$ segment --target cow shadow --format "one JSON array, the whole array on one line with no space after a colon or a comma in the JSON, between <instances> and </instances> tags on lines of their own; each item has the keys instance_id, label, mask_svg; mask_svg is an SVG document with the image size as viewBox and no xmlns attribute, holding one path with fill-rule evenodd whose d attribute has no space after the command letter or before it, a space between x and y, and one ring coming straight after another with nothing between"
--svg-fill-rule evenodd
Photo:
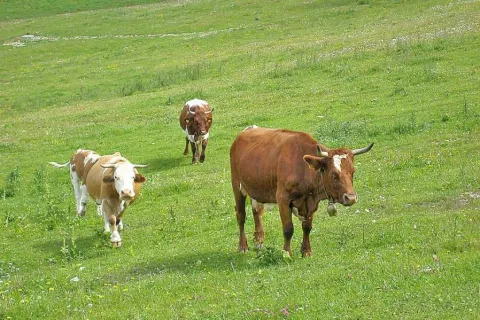
<instances>
[{"instance_id":1,"label":"cow shadow","mask_svg":"<svg viewBox=\"0 0 480 320\"><path fill-rule=\"evenodd\" d=\"M33 245L34 249L44 252L47 258L56 260L81 258L84 259L93 259L104 255L106 251L110 250L111 248L106 238L102 237L99 233L94 233L91 235L72 238L70 237L58 237L54 239L51 239L41 243Z\"/></svg>"},{"instance_id":2,"label":"cow shadow","mask_svg":"<svg viewBox=\"0 0 480 320\"><path fill-rule=\"evenodd\" d=\"M186 160L187 156L180 155L176 157L156 158L152 159L146 161L147 167L141 170L147 173L151 172L166 171L171 169L190 165L190 161Z\"/></svg>"},{"instance_id":3,"label":"cow shadow","mask_svg":"<svg viewBox=\"0 0 480 320\"><path fill-rule=\"evenodd\" d=\"M241 254L237 252L227 252L212 251L208 252L198 252L181 254L168 258L159 257L137 265L127 272L139 276L150 275L160 275L173 272L180 272L186 274L190 274L196 272L234 272L255 267L254 258L249 254Z\"/></svg>"}]
</instances>

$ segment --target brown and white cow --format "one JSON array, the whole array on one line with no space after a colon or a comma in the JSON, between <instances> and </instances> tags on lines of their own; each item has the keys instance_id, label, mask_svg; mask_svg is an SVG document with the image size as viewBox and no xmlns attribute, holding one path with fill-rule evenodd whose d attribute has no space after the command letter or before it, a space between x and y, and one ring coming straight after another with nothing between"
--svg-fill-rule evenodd
<instances>
[{"instance_id":1,"label":"brown and white cow","mask_svg":"<svg viewBox=\"0 0 480 320\"><path fill-rule=\"evenodd\" d=\"M262 247L264 240L264 232L262 224L262 214L267 204L278 204L284 235L284 250L291 256L290 242L294 231L292 220L292 212L302 221L303 239L301 250L303 256L311 256L311 249L309 239L309 235L312 228L313 216L318 206L319 201L328 199L330 208L335 203L340 203L346 206L353 205L358 199L353 187L354 156L367 152L372 148L373 143L364 149L350 150L345 148L337 149L330 149L320 144L307 133L280 129L267 129L254 126L247 128L239 134L230 149L231 181L236 204L236 214L240 232L239 241L239 251L244 252L248 250L248 246L244 229L246 215L245 208L245 199L250 196L255 226L254 241L257 246Z\"/></svg>"},{"instance_id":2,"label":"brown and white cow","mask_svg":"<svg viewBox=\"0 0 480 320\"><path fill-rule=\"evenodd\" d=\"M87 193L91 196L100 207L104 217L104 228L105 232L111 232L110 240L114 246L121 246L121 238L119 232L123 227L122 221L124 212L129 205L134 202L140 191L141 185L147 180L135 169L146 167L146 165L141 165L133 164L118 153L111 155L97 156L95 162L84 160L83 179L83 184L81 187L80 203L83 209L82 215L85 211L85 207L88 199ZM77 158L81 158L83 149L72 157L76 165ZM50 163L58 167L67 166ZM72 183L74 183L74 175L72 174Z\"/></svg>"},{"instance_id":3,"label":"brown and white cow","mask_svg":"<svg viewBox=\"0 0 480 320\"><path fill-rule=\"evenodd\" d=\"M184 151L184 155L188 155L188 146L190 143L192 151L192 164L195 164L199 159L202 164L205 159L205 150L208 144L209 132L213 120L212 113L213 110L206 101L198 99L192 99L194 100L187 101L181 111L179 120L180 125L186 136L186 143ZM200 144L202 147L201 155L199 156Z\"/></svg>"},{"instance_id":4,"label":"brown and white cow","mask_svg":"<svg viewBox=\"0 0 480 320\"><path fill-rule=\"evenodd\" d=\"M88 199L88 195L85 184L86 176L88 172L95 163L100 157L100 155L94 151L90 150L78 149L72 156L69 162L63 164L59 164L55 162L50 162L48 163L58 168L62 168L70 165L70 173L71 181L73 186L76 203L76 209L79 216L84 216ZM97 211L99 215L102 215L101 207L98 203Z\"/></svg>"}]
</instances>

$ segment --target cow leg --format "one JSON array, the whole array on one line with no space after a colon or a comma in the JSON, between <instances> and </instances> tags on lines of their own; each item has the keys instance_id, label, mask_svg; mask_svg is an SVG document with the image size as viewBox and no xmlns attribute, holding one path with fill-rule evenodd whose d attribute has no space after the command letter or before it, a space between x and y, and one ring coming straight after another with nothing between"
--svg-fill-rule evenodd
<instances>
[{"instance_id":1,"label":"cow leg","mask_svg":"<svg viewBox=\"0 0 480 320\"><path fill-rule=\"evenodd\" d=\"M294 231L294 229L292 219L292 212L290 207L288 203L281 203L279 202L278 204L281 218L284 238L284 246L283 250L287 252L292 257L292 253L290 245L291 239L293 235Z\"/></svg>"},{"instance_id":2,"label":"cow leg","mask_svg":"<svg viewBox=\"0 0 480 320\"><path fill-rule=\"evenodd\" d=\"M80 180L75 171L73 171L73 167L71 165L70 170L71 181L74 191L76 204L76 208L77 214L81 216L83 215L81 211L81 195L80 184Z\"/></svg>"},{"instance_id":3,"label":"cow leg","mask_svg":"<svg viewBox=\"0 0 480 320\"><path fill-rule=\"evenodd\" d=\"M187 156L188 154L188 148L189 142L188 138L184 139L186 140L186 143L185 148L183 154L183 155Z\"/></svg>"},{"instance_id":4,"label":"cow leg","mask_svg":"<svg viewBox=\"0 0 480 320\"><path fill-rule=\"evenodd\" d=\"M192 164L195 164L197 159L197 147L195 143L193 142L191 142L190 145L191 145L192 153Z\"/></svg>"},{"instance_id":5,"label":"cow leg","mask_svg":"<svg viewBox=\"0 0 480 320\"><path fill-rule=\"evenodd\" d=\"M109 219L109 214L103 209L103 202L105 202L105 199L102 203L102 205L98 207L102 207L102 209L99 210L102 211L104 219L104 232L106 233L110 233L111 231Z\"/></svg>"},{"instance_id":6,"label":"cow leg","mask_svg":"<svg viewBox=\"0 0 480 320\"><path fill-rule=\"evenodd\" d=\"M310 246L309 235L312 228L313 216L313 214L312 214L308 216L308 218L303 221L302 220L303 237L302 248L301 246L302 257L310 257L312 254L311 248Z\"/></svg>"},{"instance_id":7,"label":"cow leg","mask_svg":"<svg viewBox=\"0 0 480 320\"><path fill-rule=\"evenodd\" d=\"M252 200L252 211L254 219L255 225L255 230L254 237L255 247L257 248L261 248L263 247L264 239L264 231L262 223L262 216L264 208L264 205L257 202L258 201Z\"/></svg>"},{"instance_id":8,"label":"cow leg","mask_svg":"<svg viewBox=\"0 0 480 320\"><path fill-rule=\"evenodd\" d=\"M200 163L203 163L205 159L205 151L207 147L208 141L209 140L205 139L202 142L202 151L200 157Z\"/></svg>"},{"instance_id":9,"label":"cow leg","mask_svg":"<svg viewBox=\"0 0 480 320\"><path fill-rule=\"evenodd\" d=\"M122 239L121 238L117 228L117 218L115 214L115 209L110 206L107 201L104 200L102 203L104 213L105 227L105 231L107 227L107 221L109 230L111 228L112 232L110 237L110 241L114 247L120 247Z\"/></svg>"},{"instance_id":10,"label":"cow leg","mask_svg":"<svg viewBox=\"0 0 480 320\"><path fill-rule=\"evenodd\" d=\"M85 215L86 207L88 200L88 195L87 186L83 184L80 188L81 193L80 200L80 204L79 208L78 213L79 216L83 216Z\"/></svg>"},{"instance_id":11,"label":"cow leg","mask_svg":"<svg viewBox=\"0 0 480 320\"><path fill-rule=\"evenodd\" d=\"M248 250L248 246L244 228L245 224L246 217L245 204L246 197L238 190L236 190L235 192L234 190L235 196L236 207L235 205L237 221L239 228L239 244L238 248L239 252L247 252Z\"/></svg>"},{"instance_id":12,"label":"cow leg","mask_svg":"<svg viewBox=\"0 0 480 320\"><path fill-rule=\"evenodd\" d=\"M102 207L102 203L100 202L101 203L96 202L97 208L97 215L100 216L104 216L103 210Z\"/></svg>"}]
</instances>

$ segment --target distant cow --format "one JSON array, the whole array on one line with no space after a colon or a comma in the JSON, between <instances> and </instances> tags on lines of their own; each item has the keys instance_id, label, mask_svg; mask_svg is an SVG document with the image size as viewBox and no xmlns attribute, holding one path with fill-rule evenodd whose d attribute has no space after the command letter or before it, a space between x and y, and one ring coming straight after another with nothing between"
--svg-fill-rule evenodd
<instances>
[{"instance_id":1,"label":"distant cow","mask_svg":"<svg viewBox=\"0 0 480 320\"><path fill-rule=\"evenodd\" d=\"M181 127L185 133L186 137L186 143L184 151L184 155L188 155L188 146L190 142L192 152L192 164L196 163L198 158L202 164L205 159L205 150L208 144L209 132L213 119L212 116L212 110L206 101L197 99L192 99L194 100L187 101L181 111L179 121ZM201 155L199 156L200 144L202 147Z\"/></svg>"},{"instance_id":2,"label":"distant cow","mask_svg":"<svg viewBox=\"0 0 480 320\"><path fill-rule=\"evenodd\" d=\"M302 221L303 239L301 250L303 256L311 256L311 249L309 239L309 234L312 228L313 216L318 206L319 201L328 199L330 208L336 202L348 206L353 205L358 199L353 187L354 156L367 152L372 148L373 143L366 148L354 150L344 149L330 149L320 144L307 133L278 129L268 129L252 126L241 132L233 143L230 150L231 181L236 204L236 211L240 234L239 239L239 251L244 252L248 250L244 227L246 214L245 209L246 196L250 196L255 226L254 241L257 246L263 246L264 232L262 224L262 216L264 205L276 203L279 207L284 237L284 250L292 255L290 243L294 230L292 219L292 212Z\"/></svg>"},{"instance_id":3,"label":"distant cow","mask_svg":"<svg viewBox=\"0 0 480 320\"><path fill-rule=\"evenodd\" d=\"M73 156L70 162L70 170L75 192L77 200L80 204L79 208L77 212L81 215L85 213L85 208L88 198L87 193L91 196L100 207L104 217L104 228L105 232L112 232L110 240L114 246L121 246L121 238L118 230L123 228L122 221L123 215L127 207L135 201L136 197L139 193L141 186L146 180L136 169L146 167L146 165L140 165L132 164L118 153L111 155L102 156L87 150L78 150ZM80 196L77 195L78 179L79 175L83 183L80 187ZM58 168L69 164L59 165L56 163L50 163ZM77 175L79 168L81 168L82 173Z\"/></svg>"}]
</instances>

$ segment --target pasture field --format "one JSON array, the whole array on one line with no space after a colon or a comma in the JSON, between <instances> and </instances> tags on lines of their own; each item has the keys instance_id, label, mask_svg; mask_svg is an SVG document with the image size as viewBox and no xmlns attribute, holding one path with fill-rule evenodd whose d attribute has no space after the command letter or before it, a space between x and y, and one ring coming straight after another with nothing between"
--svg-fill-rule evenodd
<instances>
[{"instance_id":1,"label":"pasture field","mask_svg":"<svg viewBox=\"0 0 480 320\"><path fill-rule=\"evenodd\" d=\"M480 0L292 0L256 1L196 0L62 1L6 0L0 2L0 256L0 319L479 319L480 308ZM253 218L248 215L246 228L251 250L245 254L237 253L238 231L230 182L229 148L238 132L251 125L307 131L325 146L359 148L374 142L373 150L356 158L355 186L360 201L351 208L339 207L338 217L328 217L325 203L320 203L311 235L312 258L301 259L301 223L296 221L292 242L293 258L284 258L281 224L277 208L264 215L265 249L253 250ZM77 218L68 171L49 167L48 161L66 162L77 148L89 148L103 155L119 151L132 162L150 165L139 171L147 177L140 199L125 212L122 248L112 248L92 201L84 218ZM216 109L205 164L190 165L190 156L183 157L184 137L177 120L183 102L196 97L207 100Z\"/></svg>"}]
</instances>

